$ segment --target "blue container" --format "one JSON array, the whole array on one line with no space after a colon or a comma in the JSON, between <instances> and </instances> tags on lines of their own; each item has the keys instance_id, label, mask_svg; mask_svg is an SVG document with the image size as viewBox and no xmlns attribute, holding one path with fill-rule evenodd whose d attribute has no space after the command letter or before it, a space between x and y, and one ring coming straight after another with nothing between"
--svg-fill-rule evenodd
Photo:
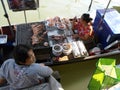
<instances>
[{"instance_id":1,"label":"blue container","mask_svg":"<svg viewBox=\"0 0 120 90\"><path fill-rule=\"evenodd\" d=\"M103 48L110 44L112 42L116 40L120 40L120 28L119 30L120 24L120 14L114 9L107 9L106 12L107 13L105 13L105 9L100 9L96 11L96 15L93 25L95 34L99 37L98 38L99 42L102 44ZM103 20L102 18L104 14L104 12L105 14L105 15Z\"/></svg>"}]
</instances>

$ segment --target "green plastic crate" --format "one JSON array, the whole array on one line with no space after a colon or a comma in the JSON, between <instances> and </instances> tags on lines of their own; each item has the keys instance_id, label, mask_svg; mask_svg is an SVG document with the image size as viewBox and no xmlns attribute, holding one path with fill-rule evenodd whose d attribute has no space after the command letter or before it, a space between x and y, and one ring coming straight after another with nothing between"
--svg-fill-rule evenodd
<instances>
[{"instance_id":1,"label":"green plastic crate","mask_svg":"<svg viewBox=\"0 0 120 90\"><path fill-rule=\"evenodd\" d=\"M103 79L104 81L104 76L105 76L103 71L102 71L98 69L96 69L89 83L88 88L90 90L100 90L100 89L102 85Z\"/></svg>"},{"instance_id":2,"label":"green plastic crate","mask_svg":"<svg viewBox=\"0 0 120 90\"><path fill-rule=\"evenodd\" d=\"M116 63L116 59L104 58L100 58L97 63L96 67L102 71L106 72L105 73L105 75L112 76L110 77L117 78L115 67Z\"/></svg>"},{"instance_id":3,"label":"green plastic crate","mask_svg":"<svg viewBox=\"0 0 120 90\"><path fill-rule=\"evenodd\" d=\"M118 83L120 81L116 78L114 78L107 75L106 74L102 83L101 89L99 90L104 90L105 89L106 90L110 88L112 86Z\"/></svg>"},{"instance_id":4,"label":"green plastic crate","mask_svg":"<svg viewBox=\"0 0 120 90\"><path fill-rule=\"evenodd\" d=\"M100 58L97 63L96 66L97 67L101 69L102 71L103 69L102 70L103 66L104 65L109 66L113 66L113 68L116 64L116 59L106 58Z\"/></svg>"},{"instance_id":5,"label":"green plastic crate","mask_svg":"<svg viewBox=\"0 0 120 90\"><path fill-rule=\"evenodd\" d=\"M105 90L118 83L119 81L120 83L120 68L116 67L116 60L115 59L105 58L100 58L96 64L96 69L89 83L88 88L90 90Z\"/></svg>"},{"instance_id":6,"label":"green plastic crate","mask_svg":"<svg viewBox=\"0 0 120 90\"><path fill-rule=\"evenodd\" d=\"M120 67L115 67L117 78L120 82Z\"/></svg>"}]
</instances>

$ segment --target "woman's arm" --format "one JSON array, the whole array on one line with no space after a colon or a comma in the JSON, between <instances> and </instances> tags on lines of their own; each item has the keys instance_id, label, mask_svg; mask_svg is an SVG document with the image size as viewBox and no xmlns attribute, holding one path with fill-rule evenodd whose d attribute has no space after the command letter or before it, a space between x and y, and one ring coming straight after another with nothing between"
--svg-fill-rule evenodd
<instances>
[{"instance_id":1,"label":"woman's arm","mask_svg":"<svg viewBox=\"0 0 120 90\"><path fill-rule=\"evenodd\" d=\"M89 35L92 36L93 34L93 28L94 27L90 26L90 31Z\"/></svg>"}]
</instances>

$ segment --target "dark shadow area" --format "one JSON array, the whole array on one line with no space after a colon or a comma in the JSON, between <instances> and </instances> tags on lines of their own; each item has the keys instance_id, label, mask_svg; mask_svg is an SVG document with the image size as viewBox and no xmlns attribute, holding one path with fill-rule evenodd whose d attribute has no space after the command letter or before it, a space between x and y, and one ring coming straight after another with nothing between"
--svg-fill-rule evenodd
<instances>
[{"instance_id":1,"label":"dark shadow area","mask_svg":"<svg viewBox=\"0 0 120 90\"><path fill-rule=\"evenodd\" d=\"M1 55L0 61L0 65L6 60L13 57L12 53L14 48L14 46L12 46L0 45L0 57Z\"/></svg>"}]
</instances>

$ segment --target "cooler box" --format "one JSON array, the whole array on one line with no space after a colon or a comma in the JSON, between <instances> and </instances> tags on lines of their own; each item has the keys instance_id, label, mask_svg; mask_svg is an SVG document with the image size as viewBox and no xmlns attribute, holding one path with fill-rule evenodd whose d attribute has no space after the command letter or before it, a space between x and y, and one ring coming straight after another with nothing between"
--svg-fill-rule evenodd
<instances>
[{"instance_id":1,"label":"cooler box","mask_svg":"<svg viewBox=\"0 0 120 90\"><path fill-rule=\"evenodd\" d=\"M13 44L15 41L15 36L16 32L15 27L14 25L10 26L5 26L1 27L1 31L3 32L0 32L0 36L1 34L0 39L0 43L2 43L6 46L13 46ZM11 30L12 28L13 32ZM1 39L2 37L2 41ZM4 37L4 41L3 39ZM3 35L2 36L2 34L3 34ZM7 35L7 36L6 37L6 35ZM6 42L6 40L7 40L7 41Z\"/></svg>"},{"instance_id":2,"label":"cooler box","mask_svg":"<svg viewBox=\"0 0 120 90\"><path fill-rule=\"evenodd\" d=\"M106 11L104 19L102 19L103 15L105 11L105 9L100 9L96 11L96 15L93 25L95 34L98 36L99 43L101 43L103 47L103 48L110 44L111 43L116 40L120 40L120 14L114 9L107 9L107 11Z\"/></svg>"}]
</instances>

